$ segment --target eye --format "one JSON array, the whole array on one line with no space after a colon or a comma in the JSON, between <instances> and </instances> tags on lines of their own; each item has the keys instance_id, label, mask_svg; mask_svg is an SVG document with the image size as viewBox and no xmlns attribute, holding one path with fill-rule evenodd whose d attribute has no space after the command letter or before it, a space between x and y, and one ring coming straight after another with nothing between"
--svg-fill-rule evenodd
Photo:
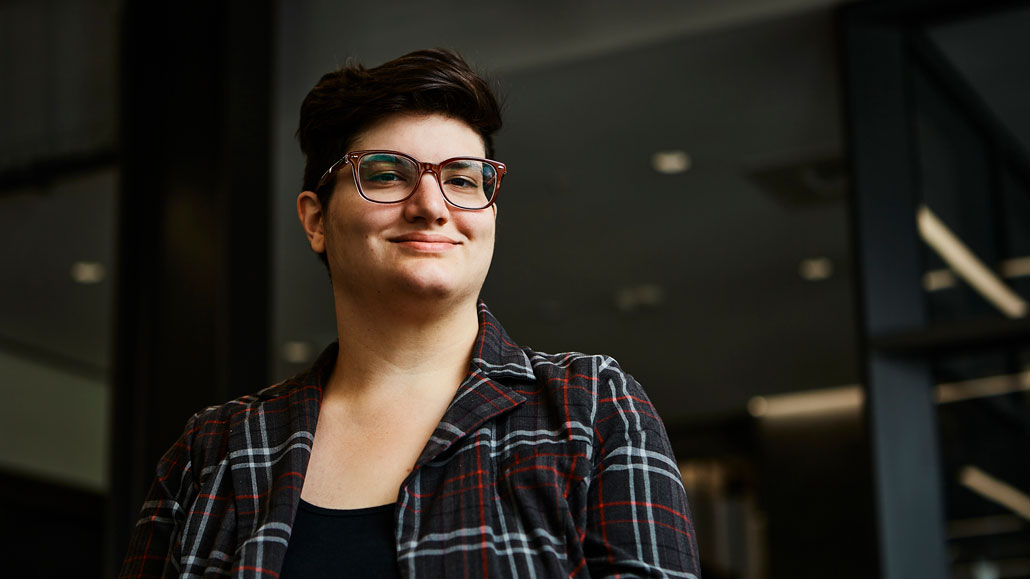
<instances>
[{"instance_id":1,"label":"eye","mask_svg":"<svg viewBox=\"0 0 1030 579\"><path fill-rule=\"evenodd\" d=\"M483 177L482 164L474 160L469 160L463 159L454 161L443 167L442 174L442 178L445 185L453 190L480 190Z\"/></svg>"},{"instance_id":2,"label":"eye","mask_svg":"<svg viewBox=\"0 0 1030 579\"><path fill-rule=\"evenodd\" d=\"M375 187L394 187L410 183L414 169L410 163L401 158L391 155L379 154L377 155L370 155L362 159L359 170L361 182L364 186Z\"/></svg>"},{"instance_id":3,"label":"eye","mask_svg":"<svg viewBox=\"0 0 1030 579\"><path fill-rule=\"evenodd\" d=\"M470 178L463 176L454 176L447 179L445 183L449 186L460 188L478 188L478 184Z\"/></svg>"},{"instance_id":4,"label":"eye","mask_svg":"<svg viewBox=\"0 0 1030 579\"><path fill-rule=\"evenodd\" d=\"M401 181L405 178L396 171L382 170L384 171L371 171L363 176L364 179L371 182L376 182L385 183L390 182Z\"/></svg>"}]
</instances>

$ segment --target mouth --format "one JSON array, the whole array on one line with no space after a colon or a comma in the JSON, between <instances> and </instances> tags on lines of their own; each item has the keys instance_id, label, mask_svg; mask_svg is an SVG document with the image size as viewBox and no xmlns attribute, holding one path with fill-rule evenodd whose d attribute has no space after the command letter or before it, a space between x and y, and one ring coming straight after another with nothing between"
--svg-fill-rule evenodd
<instances>
[{"instance_id":1,"label":"mouth","mask_svg":"<svg viewBox=\"0 0 1030 579\"><path fill-rule=\"evenodd\" d=\"M444 235L418 232L398 236L389 239L390 242L412 250L423 252L440 252L450 250L462 243Z\"/></svg>"},{"instance_id":2,"label":"mouth","mask_svg":"<svg viewBox=\"0 0 1030 579\"><path fill-rule=\"evenodd\" d=\"M414 242L437 243L446 243L456 245L460 242L444 235L418 232L419 233L411 233L398 236L391 238L390 241L397 242Z\"/></svg>"}]
</instances>

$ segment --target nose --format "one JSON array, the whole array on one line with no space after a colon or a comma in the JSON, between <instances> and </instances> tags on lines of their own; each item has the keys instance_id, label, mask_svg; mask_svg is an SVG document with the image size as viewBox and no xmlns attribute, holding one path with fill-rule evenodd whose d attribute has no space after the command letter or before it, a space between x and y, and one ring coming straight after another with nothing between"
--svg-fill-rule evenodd
<instances>
[{"instance_id":1,"label":"nose","mask_svg":"<svg viewBox=\"0 0 1030 579\"><path fill-rule=\"evenodd\" d=\"M447 222L449 218L449 207L444 197L437 175L432 171L427 170L422 175L415 189L409 198L404 201L404 215L407 220L413 222L419 219L424 219L430 223L434 222L442 224Z\"/></svg>"}]
</instances>

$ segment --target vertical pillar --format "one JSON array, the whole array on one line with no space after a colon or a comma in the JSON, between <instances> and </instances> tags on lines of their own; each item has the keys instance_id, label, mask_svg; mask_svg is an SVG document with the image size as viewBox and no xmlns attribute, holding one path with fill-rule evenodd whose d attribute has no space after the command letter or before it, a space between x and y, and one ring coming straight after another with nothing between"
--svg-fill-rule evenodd
<instances>
[{"instance_id":1,"label":"vertical pillar","mask_svg":"<svg viewBox=\"0 0 1030 579\"><path fill-rule=\"evenodd\" d=\"M870 346L870 340L895 331L925 329L926 316L921 277L923 267L915 217L918 176L913 140L910 84L904 28L898 23L869 17L859 9L843 13L844 68L846 77L853 178L853 209L865 348L865 377L877 513L881 576L887 579L948 576L944 519L932 377L926 360L917 356L893 357Z\"/></svg>"},{"instance_id":2,"label":"vertical pillar","mask_svg":"<svg viewBox=\"0 0 1030 579\"><path fill-rule=\"evenodd\" d=\"M180 433L187 418L195 411L265 386L268 350L270 74L272 49L271 0L167 3L126 0L122 12L121 186L112 451L112 491L108 521L108 558L104 576L113 576L120 564L133 524L159 458Z\"/></svg>"}]
</instances>

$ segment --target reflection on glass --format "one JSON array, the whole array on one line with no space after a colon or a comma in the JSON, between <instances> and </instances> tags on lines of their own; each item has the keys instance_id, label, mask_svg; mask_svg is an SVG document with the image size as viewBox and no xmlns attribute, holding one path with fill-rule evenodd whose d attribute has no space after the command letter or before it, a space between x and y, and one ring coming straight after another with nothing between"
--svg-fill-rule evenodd
<instances>
[{"instance_id":1,"label":"reflection on glass","mask_svg":"<svg viewBox=\"0 0 1030 579\"><path fill-rule=\"evenodd\" d=\"M1030 475L1030 349L943 356L934 363L934 372L940 383L937 390L939 428L948 525L948 542L954 577L976 577L988 572L997 572L997 577L1016 577L1030 575Z\"/></svg>"}]
</instances>

